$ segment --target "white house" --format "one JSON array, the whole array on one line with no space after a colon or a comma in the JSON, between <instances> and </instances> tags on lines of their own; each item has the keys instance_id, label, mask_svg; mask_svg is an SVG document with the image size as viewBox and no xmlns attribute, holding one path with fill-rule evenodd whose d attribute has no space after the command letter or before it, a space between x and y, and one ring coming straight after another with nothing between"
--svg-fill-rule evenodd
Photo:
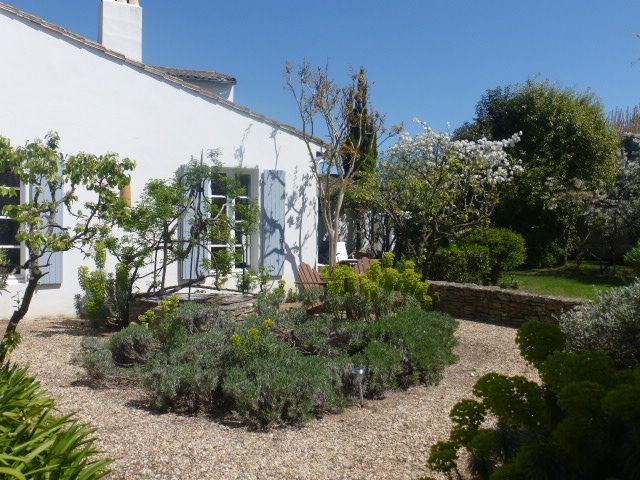
<instances>
[{"instance_id":1,"label":"white house","mask_svg":"<svg viewBox=\"0 0 640 480\"><path fill-rule=\"evenodd\" d=\"M231 172L242 167L252 195L261 203L261 229L250 241L250 266L255 268L264 263L272 267L277 276L292 284L300 261L315 265L317 256L317 221L316 186L310 176L308 151L299 131L234 103L235 78L214 72L150 66L142 63L142 9L137 0L102 0L100 7L100 44L28 14L4 3L0 3L0 135L7 137L16 146L55 130L62 138L61 152L70 153L86 152L99 154L111 151L136 160L137 166L130 181L134 203L147 181L153 178L170 178L179 166L210 148L220 149L222 163ZM71 251L61 255L39 289L30 310L30 317L74 314L73 297L79 290L76 270L86 261L79 252ZM0 246L16 261L25 257L24 247L16 243L10 222L0 215ZM9 317L14 305L14 294L24 288L25 271L10 279L9 291L0 295L0 318ZM29 197L29 186L17 185L23 200ZM182 269L175 265L170 275L178 279ZM0 183L9 184L12 177L0 174Z\"/></svg>"}]
</instances>

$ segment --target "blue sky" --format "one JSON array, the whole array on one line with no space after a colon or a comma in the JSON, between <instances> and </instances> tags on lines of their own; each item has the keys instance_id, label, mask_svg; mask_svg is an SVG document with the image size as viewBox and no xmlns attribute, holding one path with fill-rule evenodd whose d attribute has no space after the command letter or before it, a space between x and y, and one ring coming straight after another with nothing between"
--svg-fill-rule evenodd
<instances>
[{"instance_id":1,"label":"blue sky","mask_svg":"<svg viewBox=\"0 0 640 480\"><path fill-rule=\"evenodd\" d=\"M640 30L640 3L636 0L475 0L322 0L221 1L207 0L140 0L144 10L144 62L152 64L217 70L238 77L236 102L298 127L295 105L283 85L282 69L286 60L298 62L306 58L314 64L329 63L334 77L344 82L351 68L365 67L374 84L372 98L378 110L386 113L388 124L403 122L409 126L416 116L439 130L446 130L448 121L453 128L473 118L475 104L486 89L523 81L534 75L580 90L591 90L604 104L606 109L631 107L640 103L640 40L635 36ZM1 0L96 40L99 0Z\"/></svg>"}]
</instances>

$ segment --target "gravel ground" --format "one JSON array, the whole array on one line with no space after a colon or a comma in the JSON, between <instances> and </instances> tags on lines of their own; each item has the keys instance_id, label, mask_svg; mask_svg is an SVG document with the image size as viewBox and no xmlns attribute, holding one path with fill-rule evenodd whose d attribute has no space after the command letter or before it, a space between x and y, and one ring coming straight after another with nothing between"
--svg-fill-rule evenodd
<instances>
[{"instance_id":1,"label":"gravel ground","mask_svg":"<svg viewBox=\"0 0 640 480\"><path fill-rule=\"evenodd\" d=\"M81 382L82 370L70 361L87 331L79 320L54 319L24 322L21 326L23 341L14 358L18 363L31 363L31 370L56 399L61 412L77 412L79 418L97 428L98 447L114 460L111 479L414 479L426 474L425 460L430 446L447 436L450 426L448 412L458 400L468 396L477 377L491 371L532 376L533 372L519 356L514 342L515 329L461 320L458 333L460 362L448 368L443 382L436 387L416 387L409 390L390 394L383 400L367 401L364 408L352 407L338 415L330 415L319 421L312 421L302 428L261 433L217 423L203 416L157 415L145 409L143 392L137 389L99 390L88 388Z\"/></svg>"}]
</instances>

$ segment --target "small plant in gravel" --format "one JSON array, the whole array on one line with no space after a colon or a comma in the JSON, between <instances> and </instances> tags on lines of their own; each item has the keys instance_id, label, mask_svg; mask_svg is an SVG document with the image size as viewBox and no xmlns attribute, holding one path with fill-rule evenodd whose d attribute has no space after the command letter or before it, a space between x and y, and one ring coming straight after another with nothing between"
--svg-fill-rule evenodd
<instances>
[{"instance_id":1,"label":"small plant in gravel","mask_svg":"<svg viewBox=\"0 0 640 480\"><path fill-rule=\"evenodd\" d=\"M0 368L0 446L0 476L7 479L24 480L43 480L47 479L68 480L93 480L105 477L110 460L96 458L99 452L94 448L93 430L69 416L58 416L54 414L55 403L33 378L29 377L26 369L6 364Z\"/></svg>"},{"instance_id":2,"label":"small plant in gravel","mask_svg":"<svg viewBox=\"0 0 640 480\"><path fill-rule=\"evenodd\" d=\"M328 277L326 302L329 306L329 310L336 316L342 316L344 312L349 319L367 321L380 318L398 311L405 306L417 302L424 310L431 305L432 300L428 293L429 284L423 281L420 274L415 270L415 263L408 260L400 263L394 268L395 257L392 253L385 253L381 263L380 259L372 261L366 274L356 274L351 266L339 265L327 273Z\"/></svg>"},{"instance_id":3,"label":"small plant in gravel","mask_svg":"<svg viewBox=\"0 0 640 480\"><path fill-rule=\"evenodd\" d=\"M640 455L640 368L617 370L613 360L603 352L586 350L579 353L561 351L564 343L559 326L536 322L520 328L517 340L522 355L537 367L542 383L538 384L520 376L508 377L494 373L487 374L478 380L473 389L476 399L463 400L454 406L450 415L453 425L449 439L433 445L427 464L430 468L451 478L463 479L461 471L468 470L470 478L483 480L522 479L576 480L627 479L637 478ZM459 451L466 451L467 469L461 468Z\"/></svg>"}]
</instances>

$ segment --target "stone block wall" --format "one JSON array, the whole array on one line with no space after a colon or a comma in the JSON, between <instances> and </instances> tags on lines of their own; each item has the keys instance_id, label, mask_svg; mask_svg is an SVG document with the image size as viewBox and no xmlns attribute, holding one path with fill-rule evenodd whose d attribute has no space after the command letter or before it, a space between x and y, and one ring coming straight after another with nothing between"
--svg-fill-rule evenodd
<instances>
[{"instance_id":1,"label":"stone block wall","mask_svg":"<svg viewBox=\"0 0 640 480\"><path fill-rule=\"evenodd\" d=\"M590 301L581 299L547 296L491 286L481 286L473 284L464 284L439 281L430 281L430 288L429 292L433 299L435 308L458 318L491 322L517 327L528 320L537 320L556 321L556 316L566 310L586 305Z\"/></svg>"},{"instance_id":2,"label":"stone block wall","mask_svg":"<svg viewBox=\"0 0 640 480\"><path fill-rule=\"evenodd\" d=\"M256 312L256 296L249 294L243 294L232 292L217 292L209 294L193 294L188 297L184 294L178 294L182 302L188 300L200 303L205 303L219 306L221 310L229 312L232 317L239 321ZM140 315L150 309L157 307L160 300L159 298L139 298L130 302L129 307L129 322L137 322Z\"/></svg>"}]
</instances>

